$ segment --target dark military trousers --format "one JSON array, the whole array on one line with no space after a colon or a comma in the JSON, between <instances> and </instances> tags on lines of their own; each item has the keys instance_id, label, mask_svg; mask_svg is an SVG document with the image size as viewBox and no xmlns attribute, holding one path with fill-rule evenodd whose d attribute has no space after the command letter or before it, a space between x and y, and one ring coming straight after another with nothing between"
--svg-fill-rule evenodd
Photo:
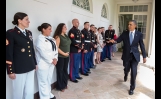
<instances>
[{"instance_id":1,"label":"dark military trousers","mask_svg":"<svg viewBox=\"0 0 161 99\"><path fill-rule=\"evenodd\" d=\"M107 52L107 48L108 47L104 46L103 51L101 53L101 60L107 59L106 58Z\"/></svg>"},{"instance_id":2,"label":"dark military trousers","mask_svg":"<svg viewBox=\"0 0 161 99\"><path fill-rule=\"evenodd\" d=\"M88 62L89 56L89 52L85 53L82 52L82 56L80 57L82 57L81 66L80 72L83 74L86 74L88 70Z\"/></svg>"},{"instance_id":3,"label":"dark military trousers","mask_svg":"<svg viewBox=\"0 0 161 99\"><path fill-rule=\"evenodd\" d=\"M74 81L75 79L76 81L76 78L80 77L79 74L79 66L81 59L81 53L70 53L70 71L69 69L70 75L69 73L70 77L70 80Z\"/></svg>"},{"instance_id":4,"label":"dark military trousers","mask_svg":"<svg viewBox=\"0 0 161 99\"><path fill-rule=\"evenodd\" d=\"M107 57L107 58L111 59L111 57L112 45L106 45L107 49L106 51L107 55L106 53Z\"/></svg>"},{"instance_id":5,"label":"dark military trousers","mask_svg":"<svg viewBox=\"0 0 161 99\"><path fill-rule=\"evenodd\" d=\"M93 68L94 64L93 63L94 51L93 49L89 54L89 68Z\"/></svg>"}]
</instances>

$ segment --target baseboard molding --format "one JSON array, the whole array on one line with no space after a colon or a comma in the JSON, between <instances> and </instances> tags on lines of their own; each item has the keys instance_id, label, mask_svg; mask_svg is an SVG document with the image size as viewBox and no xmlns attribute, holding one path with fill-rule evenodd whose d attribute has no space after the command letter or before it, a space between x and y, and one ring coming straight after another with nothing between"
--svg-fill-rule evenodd
<instances>
[{"instance_id":1,"label":"baseboard molding","mask_svg":"<svg viewBox=\"0 0 161 99\"><path fill-rule=\"evenodd\" d=\"M39 92L36 92L34 95L34 99L40 99L39 94ZM54 89L56 87L56 83L55 81L52 85L51 83L51 89Z\"/></svg>"}]
</instances>

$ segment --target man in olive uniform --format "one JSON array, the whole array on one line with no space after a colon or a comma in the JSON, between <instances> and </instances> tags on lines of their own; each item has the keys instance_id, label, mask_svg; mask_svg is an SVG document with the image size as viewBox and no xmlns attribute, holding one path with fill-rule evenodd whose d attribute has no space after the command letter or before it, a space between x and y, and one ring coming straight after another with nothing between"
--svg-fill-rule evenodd
<instances>
[{"instance_id":1,"label":"man in olive uniform","mask_svg":"<svg viewBox=\"0 0 161 99\"><path fill-rule=\"evenodd\" d=\"M93 63L94 52L94 48L96 48L96 45L95 42L96 44L95 40L94 29L95 27L92 23L90 26L91 40L91 44L90 48L91 50L89 58L91 58L89 60L90 68L95 68L95 67Z\"/></svg>"},{"instance_id":2,"label":"man in olive uniform","mask_svg":"<svg viewBox=\"0 0 161 99\"><path fill-rule=\"evenodd\" d=\"M82 62L81 66L82 64L81 70L81 74L87 76L88 76L88 73L92 73L90 71L89 58L90 52L91 48L90 50L91 38L91 33L88 31L89 27L89 22L85 22L84 24L84 28L81 32L84 36L84 40L83 38L84 42L83 40L84 44L84 49L82 55L82 60L81 64Z\"/></svg>"},{"instance_id":3,"label":"man in olive uniform","mask_svg":"<svg viewBox=\"0 0 161 99\"><path fill-rule=\"evenodd\" d=\"M109 42L109 41L114 39L115 30L113 28L112 30L112 25L109 25L109 29L107 31L106 29L105 36L106 40L105 38L106 42L107 50L107 57L110 61L111 59L111 50L113 43Z\"/></svg>"},{"instance_id":4,"label":"man in olive uniform","mask_svg":"<svg viewBox=\"0 0 161 99\"><path fill-rule=\"evenodd\" d=\"M79 20L77 19L73 19L72 22L73 26L69 31L68 35L71 40L70 51L70 71L69 76L70 74L70 80L73 82L77 83L79 81L76 79L80 79L79 80L83 78L79 76L79 67L81 60L81 54L82 46L81 39L82 35L79 29L78 28L79 24Z\"/></svg>"}]
</instances>

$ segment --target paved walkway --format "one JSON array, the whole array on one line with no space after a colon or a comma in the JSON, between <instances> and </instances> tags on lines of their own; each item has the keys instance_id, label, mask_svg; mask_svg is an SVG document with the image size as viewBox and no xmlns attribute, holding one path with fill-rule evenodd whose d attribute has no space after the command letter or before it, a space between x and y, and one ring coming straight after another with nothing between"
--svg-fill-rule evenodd
<instances>
[{"instance_id":1,"label":"paved walkway","mask_svg":"<svg viewBox=\"0 0 161 99\"><path fill-rule=\"evenodd\" d=\"M120 52L116 52L118 53L115 53L115 57L113 57L111 61L109 60L107 60L101 64L97 64L97 68L95 69L91 69L91 74L88 76L84 76L82 75L80 76L84 78L77 83L74 83L70 81L68 83L68 89L65 90L65 92L56 91L55 88L52 92L56 97L56 99L155 99L155 76L153 70L141 65L141 62L138 66L138 71L136 83L136 87L134 93L134 95L130 95L129 96L128 91L130 87L130 76L129 74L127 82L124 82L123 79L124 75L121 57L121 53Z\"/></svg>"}]
</instances>

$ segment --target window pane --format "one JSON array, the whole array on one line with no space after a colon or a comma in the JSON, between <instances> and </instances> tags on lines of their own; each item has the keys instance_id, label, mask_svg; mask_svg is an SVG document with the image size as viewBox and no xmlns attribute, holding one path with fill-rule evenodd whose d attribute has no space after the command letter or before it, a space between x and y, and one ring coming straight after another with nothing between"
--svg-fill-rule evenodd
<instances>
[{"instance_id":1,"label":"window pane","mask_svg":"<svg viewBox=\"0 0 161 99\"><path fill-rule=\"evenodd\" d=\"M125 6L124 12L128 12L128 6Z\"/></svg>"},{"instance_id":2,"label":"window pane","mask_svg":"<svg viewBox=\"0 0 161 99\"><path fill-rule=\"evenodd\" d=\"M143 5L139 5L138 10L138 12L142 12Z\"/></svg>"},{"instance_id":3,"label":"window pane","mask_svg":"<svg viewBox=\"0 0 161 99\"><path fill-rule=\"evenodd\" d=\"M107 18L107 13L105 5L103 5L101 15L102 17Z\"/></svg>"},{"instance_id":4,"label":"window pane","mask_svg":"<svg viewBox=\"0 0 161 99\"><path fill-rule=\"evenodd\" d=\"M149 11L148 10L148 5L144 5L143 8L143 12Z\"/></svg>"},{"instance_id":5,"label":"window pane","mask_svg":"<svg viewBox=\"0 0 161 99\"><path fill-rule=\"evenodd\" d=\"M138 6L134 6L134 12L138 12Z\"/></svg>"},{"instance_id":6,"label":"window pane","mask_svg":"<svg viewBox=\"0 0 161 99\"><path fill-rule=\"evenodd\" d=\"M143 39L147 38L146 37L146 34L143 34Z\"/></svg>"},{"instance_id":7,"label":"window pane","mask_svg":"<svg viewBox=\"0 0 161 99\"><path fill-rule=\"evenodd\" d=\"M148 22L144 21L143 22L143 27L146 27L146 23Z\"/></svg>"},{"instance_id":8,"label":"window pane","mask_svg":"<svg viewBox=\"0 0 161 99\"><path fill-rule=\"evenodd\" d=\"M133 12L133 6L129 6L129 12Z\"/></svg>"},{"instance_id":9,"label":"window pane","mask_svg":"<svg viewBox=\"0 0 161 99\"><path fill-rule=\"evenodd\" d=\"M142 28L142 32L141 30L142 33L146 33L146 28Z\"/></svg>"},{"instance_id":10,"label":"window pane","mask_svg":"<svg viewBox=\"0 0 161 99\"><path fill-rule=\"evenodd\" d=\"M134 20L138 21L136 20L138 20L138 15L134 15Z\"/></svg>"},{"instance_id":11,"label":"window pane","mask_svg":"<svg viewBox=\"0 0 161 99\"><path fill-rule=\"evenodd\" d=\"M138 21L142 21L142 15L139 15Z\"/></svg>"},{"instance_id":12,"label":"window pane","mask_svg":"<svg viewBox=\"0 0 161 99\"><path fill-rule=\"evenodd\" d=\"M147 15L143 15L143 21L147 21Z\"/></svg>"},{"instance_id":13,"label":"window pane","mask_svg":"<svg viewBox=\"0 0 161 99\"><path fill-rule=\"evenodd\" d=\"M120 6L120 12L123 12L124 10L124 6Z\"/></svg>"},{"instance_id":14,"label":"window pane","mask_svg":"<svg viewBox=\"0 0 161 99\"><path fill-rule=\"evenodd\" d=\"M73 4L77 6L86 10L90 11L90 9L89 0L73 0Z\"/></svg>"}]
</instances>

